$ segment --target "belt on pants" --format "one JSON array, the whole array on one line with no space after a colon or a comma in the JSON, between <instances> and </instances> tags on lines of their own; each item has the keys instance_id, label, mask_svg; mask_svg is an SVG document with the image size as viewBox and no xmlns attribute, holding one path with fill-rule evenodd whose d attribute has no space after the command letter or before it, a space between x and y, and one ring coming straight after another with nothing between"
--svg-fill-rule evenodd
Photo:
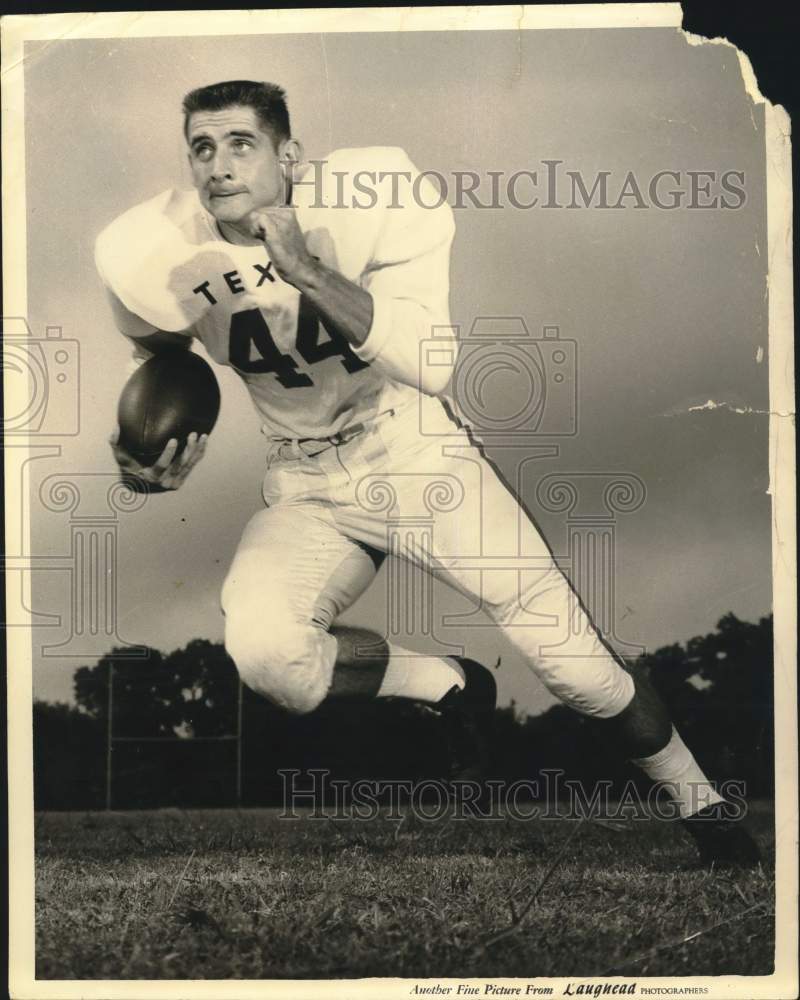
<instances>
[{"instance_id":1,"label":"belt on pants","mask_svg":"<svg viewBox=\"0 0 800 1000\"><path fill-rule=\"evenodd\" d=\"M372 419L350 425L333 435L322 438L270 438L276 446L275 455L283 459L307 457L314 457L332 447L337 447L346 443L361 434L371 429L379 422L395 415L395 409L389 409L378 414Z\"/></svg>"}]
</instances>

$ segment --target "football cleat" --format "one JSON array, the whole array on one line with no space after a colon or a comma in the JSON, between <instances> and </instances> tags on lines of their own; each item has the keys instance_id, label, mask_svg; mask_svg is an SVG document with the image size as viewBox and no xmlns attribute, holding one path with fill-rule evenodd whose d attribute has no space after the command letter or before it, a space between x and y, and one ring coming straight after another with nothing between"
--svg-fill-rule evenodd
<instances>
[{"instance_id":1,"label":"football cleat","mask_svg":"<svg viewBox=\"0 0 800 1000\"><path fill-rule=\"evenodd\" d=\"M719 802L706 807L682 821L684 827L694 840L698 849L701 864L706 867L725 868L750 868L757 867L761 861L760 851L756 843L739 821L733 821L725 816L725 802Z\"/></svg>"},{"instance_id":2,"label":"football cleat","mask_svg":"<svg viewBox=\"0 0 800 1000\"><path fill-rule=\"evenodd\" d=\"M489 756L489 744L491 737L497 693L495 680L489 670L476 661L460 657L454 657L464 672L466 681L464 689L453 687L435 706L446 726L449 755L450 779L458 781L480 781L484 778Z\"/></svg>"}]
</instances>

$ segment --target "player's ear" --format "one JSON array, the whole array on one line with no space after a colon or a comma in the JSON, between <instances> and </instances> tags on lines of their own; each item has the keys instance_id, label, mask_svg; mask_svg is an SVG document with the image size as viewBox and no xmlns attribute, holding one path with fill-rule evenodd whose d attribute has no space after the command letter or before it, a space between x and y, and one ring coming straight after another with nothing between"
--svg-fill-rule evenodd
<instances>
[{"instance_id":1,"label":"player's ear","mask_svg":"<svg viewBox=\"0 0 800 1000\"><path fill-rule=\"evenodd\" d=\"M294 181L295 167L303 159L303 147L299 141L291 137L282 141L278 148L278 155L284 185L283 204L290 205L292 200L292 193Z\"/></svg>"},{"instance_id":2,"label":"player's ear","mask_svg":"<svg viewBox=\"0 0 800 1000\"><path fill-rule=\"evenodd\" d=\"M293 138L289 138L282 141L279 147L279 158L290 164L298 163L302 162L304 154L303 147L299 140Z\"/></svg>"}]
</instances>

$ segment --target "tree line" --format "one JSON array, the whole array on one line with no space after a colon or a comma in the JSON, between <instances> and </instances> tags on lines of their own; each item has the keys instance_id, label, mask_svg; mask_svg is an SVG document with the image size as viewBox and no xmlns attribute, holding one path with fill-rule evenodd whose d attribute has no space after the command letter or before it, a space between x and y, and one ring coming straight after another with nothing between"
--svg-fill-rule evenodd
<instances>
[{"instance_id":1,"label":"tree line","mask_svg":"<svg viewBox=\"0 0 800 1000\"><path fill-rule=\"evenodd\" d=\"M234 666L221 644L197 638L169 655L150 648L142 659L130 659L130 650L113 649L92 666L79 667L74 678L75 705L35 701L33 722L35 804L38 809L98 809L107 803L109 712L111 708L111 804L113 808L208 807L278 805L283 797L282 769L328 769L332 780L435 778L447 773L446 741L441 722L429 709L401 699L325 704L309 716L293 717L242 687ZM749 624L728 613L711 633L640 656L632 669L646 673L664 698L680 731L707 772L717 780L744 780L748 797L772 796L774 778L772 616ZM637 777L591 721L558 704L535 717L520 713L514 703L496 711L489 777L510 781L531 779L549 769L563 769L565 777L588 785L609 779L617 790Z\"/></svg>"}]
</instances>

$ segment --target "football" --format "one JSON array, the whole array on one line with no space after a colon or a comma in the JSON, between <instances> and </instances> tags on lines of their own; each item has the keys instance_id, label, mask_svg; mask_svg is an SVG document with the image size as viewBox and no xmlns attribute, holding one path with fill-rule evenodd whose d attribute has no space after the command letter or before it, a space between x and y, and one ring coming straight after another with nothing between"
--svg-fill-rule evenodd
<instances>
[{"instance_id":1,"label":"football","mask_svg":"<svg viewBox=\"0 0 800 1000\"><path fill-rule=\"evenodd\" d=\"M189 434L195 431L198 435L210 433L216 422L220 407L220 391L215 375L205 360L189 350L175 349L159 353L140 365L124 386L118 403L119 444L144 467L152 466L162 453L170 438L178 439L178 455L184 447Z\"/></svg>"}]
</instances>

